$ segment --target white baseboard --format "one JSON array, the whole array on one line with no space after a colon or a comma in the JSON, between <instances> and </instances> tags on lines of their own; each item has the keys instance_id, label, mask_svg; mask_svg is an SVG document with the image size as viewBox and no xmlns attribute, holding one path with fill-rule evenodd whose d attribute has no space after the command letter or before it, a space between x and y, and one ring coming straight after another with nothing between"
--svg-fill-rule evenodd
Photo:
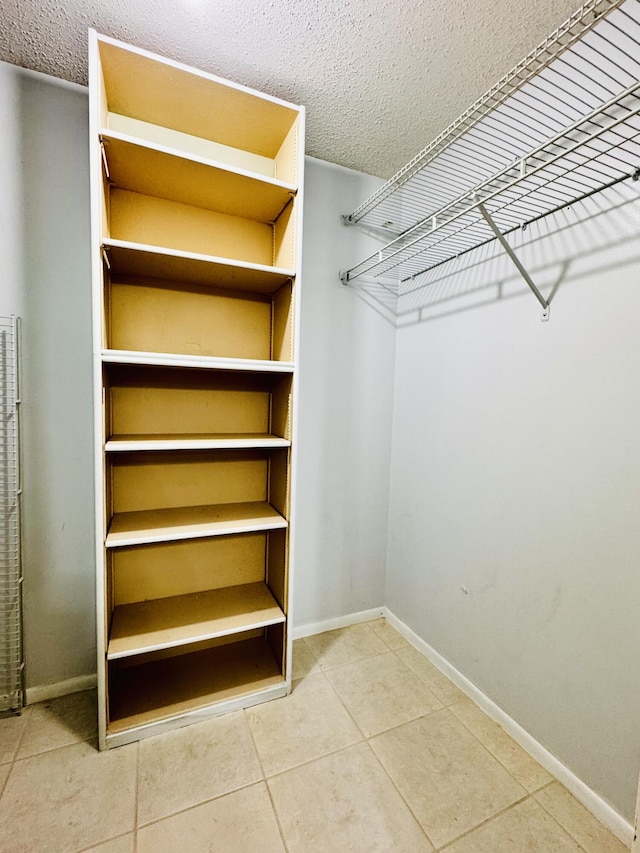
<instances>
[{"instance_id":1,"label":"white baseboard","mask_svg":"<svg viewBox=\"0 0 640 853\"><path fill-rule=\"evenodd\" d=\"M633 826L524 729L466 677L389 610L384 608L384 615L388 622L431 662L509 734L516 742L561 783L604 825L623 843L630 847L632 842L634 833Z\"/></svg>"},{"instance_id":2,"label":"white baseboard","mask_svg":"<svg viewBox=\"0 0 640 853\"><path fill-rule=\"evenodd\" d=\"M347 615L294 627L292 630L292 636L294 640L321 633L342 628L354 624L373 620L380 617L385 614L385 608L381 606L369 610L352 613Z\"/></svg>"},{"instance_id":3,"label":"white baseboard","mask_svg":"<svg viewBox=\"0 0 640 853\"><path fill-rule=\"evenodd\" d=\"M95 688L97 684L97 678L96 674L90 674L69 679L64 681L28 688L26 690L26 704L29 705L74 693L90 689Z\"/></svg>"}]
</instances>

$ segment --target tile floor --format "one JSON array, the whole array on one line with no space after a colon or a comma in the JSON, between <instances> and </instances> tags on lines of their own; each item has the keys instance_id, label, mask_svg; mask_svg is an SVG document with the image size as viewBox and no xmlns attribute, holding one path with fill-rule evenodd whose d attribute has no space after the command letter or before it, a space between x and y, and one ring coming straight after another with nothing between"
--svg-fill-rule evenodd
<instances>
[{"instance_id":1,"label":"tile floor","mask_svg":"<svg viewBox=\"0 0 640 853\"><path fill-rule=\"evenodd\" d=\"M382 619L296 641L294 648L294 688L291 696L104 753L95 750L95 698L89 691L27 708L21 717L0 719L0 853L24 853L90 851L105 853L201 853L351 851L391 853L445 850L449 853L623 853L627 849L590 815L571 795Z\"/></svg>"}]
</instances>

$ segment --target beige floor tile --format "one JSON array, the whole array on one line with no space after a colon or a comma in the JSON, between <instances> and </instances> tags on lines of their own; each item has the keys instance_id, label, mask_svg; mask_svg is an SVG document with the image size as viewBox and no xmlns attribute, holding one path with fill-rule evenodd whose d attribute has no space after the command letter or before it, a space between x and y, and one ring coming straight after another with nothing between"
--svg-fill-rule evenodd
<instances>
[{"instance_id":1,"label":"beige floor tile","mask_svg":"<svg viewBox=\"0 0 640 853\"><path fill-rule=\"evenodd\" d=\"M307 644L317 662L323 670L359 661L385 652L389 649L377 635L369 623L360 623L341 629L327 632L305 638Z\"/></svg>"},{"instance_id":2,"label":"beige floor tile","mask_svg":"<svg viewBox=\"0 0 640 853\"><path fill-rule=\"evenodd\" d=\"M262 775L244 713L240 711L150 738L140 743L138 807L138 825L159 819L260 780Z\"/></svg>"},{"instance_id":3,"label":"beige floor tile","mask_svg":"<svg viewBox=\"0 0 640 853\"><path fill-rule=\"evenodd\" d=\"M97 737L97 705L96 692L92 690L75 693L31 706L31 711L19 749L17 757L22 758L46 751Z\"/></svg>"},{"instance_id":4,"label":"beige floor tile","mask_svg":"<svg viewBox=\"0 0 640 853\"><path fill-rule=\"evenodd\" d=\"M419 853L433 849L403 801L366 744L362 743L268 780L288 850L292 853L333 853L338 850L356 853Z\"/></svg>"},{"instance_id":5,"label":"beige floor tile","mask_svg":"<svg viewBox=\"0 0 640 853\"><path fill-rule=\"evenodd\" d=\"M395 651L398 656L418 677L426 683L429 688L443 704L447 706L462 700L466 696L454 684L423 655L412 646Z\"/></svg>"},{"instance_id":6,"label":"beige floor tile","mask_svg":"<svg viewBox=\"0 0 640 853\"><path fill-rule=\"evenodd\" d=\"M227 851L231 853L284 853L284 847L265 783L261 783L209 802L145 827L138 832L137 853L175 853L180 850L189 853L206 853L210 851Z\"/></svg>"},{"instance_id":7,"label":"beige floor tile","mask_svg":"<svg viewBox=\"0 0 640 853\"><path fill-rule=\"evenodd\" d=\"M446 848L446 853L581 853L581 849L575 842L539 805L531 800L526 800L503 813Z\"/></svg>"},{"instance_id":8,"label":"beige floor tile","mask_svg":"<svg viewBox=\"0 0 640 853\"><path fill-rule=\"evenodd\" d=\"M386 654L354 664L327 671L326 676L365 735L369 737L443 707L441 703L428 688L396 655L390 651Z\"/></svg>"},{"instance_id":9,"label":"beige floor tile","mask_svg":"<svg viewBox=\"0 0 640 853\"><path fill-rule=\"evenodd\" d=\"M16 753L31 712L31 708L25 708L21 715L13 715L0 719L0 765L10 762L14 759Z\"/></svg>"},{"instance_id":10,"label":"beige floor tile","mask_svg":"<svg viewBox=\"0 0 640 853\"><path fill-rule=\"evenodd\" d=\"M369 742L434 844L440 846L473 828L523 797L526 792L451 713L447 708L377 736Z\"/></svg>"},{"instance_id":11,"label":"beige floor tile","mask_svg":"<svg viewBox=\"0 0 640 853\"><path fill-rule=\"evenodd\" d=\"M553 777L524 750L496 723L492 720L474 703L466 698L451 706L451 711L484 745L503 765L516 779L520 784L530 792L537 790L552 781Z\"/></svg>"},{"instance_id":12,"label":"beige floor tile","mask_svg":"<svg viewBox=\"0 0 640 853\"><path fill-rule=\"evenodd\" d=\"M293 669L292 678L295 680L320 671L320 668L310 651L304 639L300 639L293 642Z\"/></svg>"},{"instance_id":13,"label":"beige floor tile","mask_svg":"<svg viewBox=\"0 0 640 853\"><path fill-rule=\"evenodd\" d=\"M322 673L309 676L294 684L293 691L289 696L251 708L245 711L265 773L270 776L360 741L363 737Z\"/></svg>"},{"instance_id":14,"label":"beige floor tile","mask_svg":"<svg viewBox=\"0 0 640 853\"><path fill-rule=\"evenodd\" d=\"M89 743L80 743L43 753L15 762L0 803L0 852L5 853L39 853L81 850L132 830L134 826L137 745L126 746L100 754Z\"/></svg>"},{"instance_id":15,"label":"beige floor tile","mask_svg":"<svg viewBox=\"0 0 640 853\"><path fill-rule=\"evenodd\" d=\"M111 840L82 852L85 853L133 853L135 845L135 836L133 832L128 834Z\"/></svg>"},{"instance_id":16,"label":"beige floor tile","mask_svg":"<svg viewBox=\"0 0 640 853\"><path fill-rule=\"evenodd\" d=\"M405 647L409 645L408 641L394 628L389 623L385 618L381 618L368 623L388 647L393 650Z\"/></svg>"},{"instance_id":17,"label":"beige floor tile","mask_svg":"<svg viewBox=\"0 0 640 853\"><path fill-rule=\"evenodd\" d=\"M534 794L535 798L555 819L588 853L628 853L628 849L557 781Z\"/></svg>"}]
</instances>

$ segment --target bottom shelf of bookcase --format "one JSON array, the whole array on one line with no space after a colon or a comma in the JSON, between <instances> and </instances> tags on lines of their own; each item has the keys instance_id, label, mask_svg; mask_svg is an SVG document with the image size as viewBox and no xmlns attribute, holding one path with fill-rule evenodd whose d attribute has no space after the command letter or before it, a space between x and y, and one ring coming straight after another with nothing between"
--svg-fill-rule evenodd
<instances>
[{"instance_id":1,"label":"bottom shelf of bookcase","mask_svg":"<svg viewBox=\"0 0 640 853\"><path fill-rule=\"evenodd\" d=\"M137 663L116 661L109 667L109 721L107 729L107 745L115 745L113 736L163 721L169 721L199 710L211 709L210 717L215 714L215 706L277 688L282 688L282 696L287 690L280 664L265 637L261 636L224 645ZM117 738L118 743L138 739L134 736L128 738Z\"/></svg>"}]
</instances>

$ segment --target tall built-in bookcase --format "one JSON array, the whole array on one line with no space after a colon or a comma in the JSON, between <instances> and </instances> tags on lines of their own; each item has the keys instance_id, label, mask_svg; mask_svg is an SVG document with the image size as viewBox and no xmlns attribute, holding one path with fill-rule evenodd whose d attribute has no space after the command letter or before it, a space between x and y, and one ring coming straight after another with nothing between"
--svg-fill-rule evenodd
<instances>
[{"instance_id":1,"label":"tall built-in bookcase","mask_svg":"<svg viewBox=\"0 0 640 853\"><path fill-rule=\"evenodd\" d=\"M291 566L304 141L304 109L90 32L90 120L95 384L98 661L100 746L115 746L192 721L287 694L291 681Z\"/></svg>"}]
</instances>

